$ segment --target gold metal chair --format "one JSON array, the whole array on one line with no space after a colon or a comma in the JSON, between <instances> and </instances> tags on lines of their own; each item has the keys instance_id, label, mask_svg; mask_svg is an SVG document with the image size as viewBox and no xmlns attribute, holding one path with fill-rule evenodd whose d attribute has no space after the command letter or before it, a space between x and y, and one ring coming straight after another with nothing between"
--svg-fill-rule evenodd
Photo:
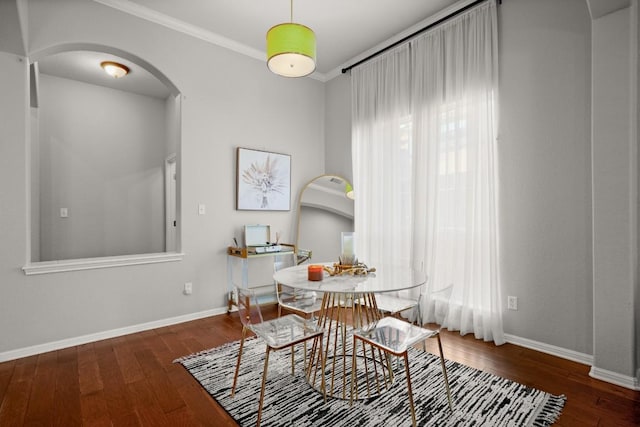
<instances>
[{"instance_id":1,"label":"gold metal chair","mask_svg":"<svg viewBox=\"0 0 640 427\"><path fill-rule=\"evenodd\" d=\"M278 302L278 316L281 316L283 308L288 311L298 314L306 318L310 315L312 319L315 318L315 313L320 311L322 304L322 294L319 294L313 291L305 291L297 289L278 283L276 283L276 291Z\"/></svg>"},{"instance_id":2,"label":"gold metal chair","mask_svg":"<svg viewBox=\"0 0 640 427\"><path fill-rule=\"evenodd\" d=\"M420 302L422 298L422 290L420 295L417 299L405 298L401 296L390 294L381 293L376 295L376 302L378 310L385 315L397 316L398 315L409 310L415 311L411 318L415 318L418 325L422 325L422 320L420 306Z\"/></svg>"},{"instance_id":3,"label":"gold metal chair","mask_svg":"<svg viewBox=\"0 0 640 427\"><path fill-rule=\"evenodd\" d=\"M426 313L425 323L433 322L439 325L444 324L447 320L451 296L453 289L453 283L444 288L431 292L423 296L421 304L424 305L423 309Z\"/></svg>"},{"instance_id":4,"label":"gold metal chair","mask_svg":"<svg viewBox=\"0 0 640 427\"><path fill-rule=\"evenodd\" d=\"M399 318L401 313L405 313L411 310L411 314L405 315L410 321L417 323L419 326L423 325L422 312L422 305L427 287L427 282L420 287L420 292L418 297L411 297L408 291L384 293L377 293L375 296L376 308L385 316L393 316Z\"/></svg>"},{"instance_id":5,"label":"gold metal chair","mask_svg":"<svg viewBox=\"0 0 640 427\"><path fill-rule=\"evenodd\" d=\"M310 317L315 318L315 313L320 311L322 304L322 293L311 291L296 289L292 287L276 282L275 287L278 304L278 318L282 315L282 308L288 311L306 318ZM274 263L274 270L278 271L283 268L291 267L291 264L284 262ZM311 251L307 251L309 259L311 256Z\"/></svg>"},{"instance_id":6,"label":"gold metal chair","mask_svg":"<svg viewBox=\"0 0 640 427\"><path fill-rule=\"evenodd\" d=\"M231 393L232 398L235 393L243 349L247 331L251 331L266 343L266 350L257 420L256 426L260 426L264 398L270 352L287 348L291 348L292 354L292 375L294 371L294 361L293 354L295 345L310 340L319 340L320 348L322 348L323 336L324 331L314 321L305 319L295 314L291 314L271 320L264 321L254 292L245 288L236 287L238 298L237 305L240 319L243 325L242 335ZM318 352L318 358L321 369L324 373L325 361L322 352ZM326 389L323 375L321 375L322 381L321 387L326 402Z\"/></svg>"},{"instance_id":7,"label":"gold metal chair","mask_svg":"<svg viewBox=\"0 0 640 427\"><path fill-rule=\"evenodd\" d=\"M357 341L359 340L390 355L403 357L405 369L409 401L413 426L417 426L408 360L408 348L413 345L432 337L437 337L441 364L449 406L453 412L453 406L439 332L423 328L393 317L385 317L354 332L352 359L351 388L351 403L358 393L356 379L357 361ZM392 371L388 365L389 379L393 381ZM388 357L386 362L390 365ZM365 356L365 364L367 363Z\"/></svg>"}]
</instances>

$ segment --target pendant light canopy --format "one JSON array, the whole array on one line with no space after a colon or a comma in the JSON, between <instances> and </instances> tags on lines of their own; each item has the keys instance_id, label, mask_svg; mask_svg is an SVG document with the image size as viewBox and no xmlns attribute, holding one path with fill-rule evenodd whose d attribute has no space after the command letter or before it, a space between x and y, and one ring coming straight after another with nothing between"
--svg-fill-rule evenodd
<instances>
[{"instance_id":1,"label":"pendant light canopy","mask_svg":"<svg viewBox=\"0 0 640 427\"><path fill-rule=\"evenodd\" d=\"M302 77L310 74L315 70L316 48L316 41L314 32L308 27L293 22L293 0L291 0L291 22L273 26L267 33L266 37L267 45L267 63L270 70L275 73L287 77Z\"/></svg>"}]
</instances>

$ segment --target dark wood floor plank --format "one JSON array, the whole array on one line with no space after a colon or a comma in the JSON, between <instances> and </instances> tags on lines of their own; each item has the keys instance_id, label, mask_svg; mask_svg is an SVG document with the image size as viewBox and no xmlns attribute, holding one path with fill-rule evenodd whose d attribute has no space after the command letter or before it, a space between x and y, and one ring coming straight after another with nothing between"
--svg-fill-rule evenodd
<instances>
[{"instance_id":1,"label":"dark wood floor plank","mask_svg":"<svg viewBox=\"0 0 640 427\"><path fill-rule=\"evenodd\" d=\"M170 362L162 364L158 361L154 353L150 350L145 350L136 353L141 365L145 371L147 381L152 386L158 401L164 412L171 412L185 405L183 400L175 390L164 369L177 369L177 367L172 367Z\"/></svg>"},{"instance_id":2,"label":"dark wood floor plank","mask_svg":"<svg viewBox=\"0 0 640 427\"><path fill-rule=\"evenodd\" d=\"M104 384L104 397L106 402L109 415L115 425L136 426L140 425L131 400L127 396L127 390L125 382L121 372L120 367L113 348L110 349L106 348L100 348L98 362L100 370L100 374Z\"/></svg>"},{"instance_id":3,"label":"dark wood floor plank","mask_svg":"<svg viewBox=\"0 0 640 427\"><path fill-rule=\"evenodd\" d=\"M0 426L19 426L23 424L27 409L32 383L31 379L23 380L19 381L12 381L7 388L6 392L3 399L0 403Z\"/></svg>"},{"instance_id":4,"label":"dark wood floor plank","mask_svg":"<svg viewBox=\"0 0 640 427\"><path fill-rule=\"evenodd\" d=\"M50 417L53 412L56 377L57 361L57 353L54 351L45 353L39 355L35 373L30 393L29 401L25 418L25 424L36 425L48 425Z\"/></svg>"},{"instance_id":5,"label":"dark wood floor plank","mask_svg":"<svg viewBox=\"0 0 640 427\"><path fill-rule=\"evenodd\" d=\"M102 380L96 354L94 350L93 343L78 346L77 358L78 356L78 372L80 395L86 395L102 390L104 386Z\"/></svg>"},{"instance_id":6,"label":"dark wood floor plank","mask_svg":"<svg viewBox=\"0 0 640 427\"><path fill-rule=\"evenodd\" d=\"M167 335L167 333L162 331L155 331L157 332L154 336L148 340L148 342L156 360L160 365L161 368L171 366L172 361L176 358L172 355L174 354L171 348L167 345L167 341L163 339L162 335Z\"/></svg>"},{"instance_id":7,"label":"dark wood floor plank","mask_svg":"<svg viewBox=\"0 0 640 427\"><path fill-rule=\"evenodd\" d=\"M194 426L199 424L193 416L189 410L186 405L185 405L165 415L169 421L169 425L177 427L187 427Z\"/></svg>"},{"instance_id":8,"label":"dark wood floor plank","mask_svg":"<svg viewBox=\"0 0 640 427\"><path fill-rule=\"evenodd\" d=\"M70 427L82 425L81 405L80 400L81 396L79 378L77 351L72 353L67 350L58 356L58 365L56 371L56 375L54 401L52 416L53 425L58 426Z\"/></svg>"},{"instance_id":9,"label":"dark wood floor plank","mask_svg":"<svg viewBox=\"0 0 640 427\"><path fill-rule=\"evenodd\" d=\"M0 363L0 406L9 386L11 380L14 374L15 366L16 365L15 360L10 362Z\"/></svg>"},{"instance_id":10,"label":"dark wood floor plank","mask_svg":"<svg viewBox=\"0 0 640 427\"><path fill-rule=\"evenodd\" d=\"M105 396L101 389L90 393L82 394L80 398L81 412L81 416L84 426L104 426L111 425L111 421Z\"/></svg>"},{"instance_id":11,"label":"dark wood floor plank","mask_svg":"<svg viewBox=\"0 0 640 427\"><path fill-rule=\"evenodd\" d=\"M134 353L138 349L145 348L136 341L126 341L126 342L118 346L114 349L114 353L118 361L119 367L125 383L131 383L143 380L145 377L144 373Z\"/></svg>"},{"instance_id":12,"label":"dark wood floor plank","mask_svg":"<svg viewBox=\"0 0 640 427\"><path fill-rule=\"evenodd\" d=\"M210 426L235 427L236 423L180 364L172 363L176 358L218 346L240 338L241 328L237 313L201 319L16 360L0 364L0 426L47 425L79 425L92 427L113 426ZM556 425L560 427L640 426L640 393L591 378L588 366L511 344L500 346L476 340L472 335L460 336L457 332L442 330L442 341L446 358L555 394L567 395L567 403ZM264 309L266 319L277 315L276 306ZM436 340L428 340L427 350L437 355Z\"/></svg>"},{"instance_id":13,"label":"dark wood floor plank","mask_svg":"<svg viewBox=\"0 0 640 427\"><path fill-rule=\"evenodd\" d=\"M167 348L167 355L166 362L173 362L176 354L190 354L190 350L179 337L179 334L173 331L169 333L160 334L159 336L164 343Z\"/></svg>"},{"instance_id":14,"label":"dark wood floor plank","mask_svg":"<svg viewBox=\"0 0 640 427\"><path fill-rule=\"evenodd\" d=\"M145 380L141 380L134 383L127 384L127 388L129 392L128 397L132 402L141 425L146 426L165 426L169 425L169 421L160 405L159 404L152 385Z\"/></svg>"},{"instance_id":15,"label":"dark wood floor plank","mask_svg":"<svg viewBox=\"0 0 640 427\"><path fill-rule=\"evenodd\" d=\"M14 372L12 377L11 382L16 382L28 380L31 381L36 371L37 363L39 355L35 355L16 360L15 363Z\"/></svg>"},{"instance_id":16,"label":"dark wood floor plank","mask_svg":"<svg viewBox=\"0 0 640 427\"><path fill-rule=\"evenodd\" d=\"M230 417L222 407L218 405L206 391L195 382L179 388L178 391L181 395L187 406L197 423L196 425L207 427L237 427L237 423Z\"/></svg>"}]
</instances>

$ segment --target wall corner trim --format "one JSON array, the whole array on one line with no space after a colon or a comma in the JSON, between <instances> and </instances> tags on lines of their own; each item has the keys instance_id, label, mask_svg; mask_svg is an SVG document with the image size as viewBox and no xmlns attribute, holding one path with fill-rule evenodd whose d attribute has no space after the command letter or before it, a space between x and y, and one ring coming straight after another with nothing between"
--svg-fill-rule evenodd
<instances>
[{"instance_id":1,"label":"wall corner trim","mask_svg":"<svg viewBox=\"0 0 640 427\"><path fill-rule=\"evenodd\" d=\"M640 383L637 377L630 376L624 375L616 372L610 371L592 366L592 367L589 373L590 377L627 388L633 390L640 391Z\"/></svg>"}]
</instances>

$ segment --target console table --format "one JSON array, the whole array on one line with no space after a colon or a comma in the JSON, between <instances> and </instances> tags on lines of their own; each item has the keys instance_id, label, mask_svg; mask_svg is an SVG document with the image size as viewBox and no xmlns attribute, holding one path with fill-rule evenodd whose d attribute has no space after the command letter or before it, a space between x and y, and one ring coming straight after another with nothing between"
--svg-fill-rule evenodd
<instances>
[{"instance_id":1,"label":"console table","mask_svg":"<svg viewBox=\"0 0 640 427\"><path fill-rule=\"evenodd\" d=\"M259 289L258 294L258 299L259 303L264 304L277 302L277 298L275 289L275 285L271 277L265 277L261 284L253 285L249 285L249 273L250 265L257 260L266 258L270 259L273 266L273 272L282 268L296 265L296 251L294 245L286 244L280 244L280 250L271 252L256 253L252 253L251 249L232 247L228 247L227 252L227 279L228 297L227 305L228 312L235 311L235 306L237 299L234 290L235 286L246 288Z\"/></svg>"}]
</instances>

